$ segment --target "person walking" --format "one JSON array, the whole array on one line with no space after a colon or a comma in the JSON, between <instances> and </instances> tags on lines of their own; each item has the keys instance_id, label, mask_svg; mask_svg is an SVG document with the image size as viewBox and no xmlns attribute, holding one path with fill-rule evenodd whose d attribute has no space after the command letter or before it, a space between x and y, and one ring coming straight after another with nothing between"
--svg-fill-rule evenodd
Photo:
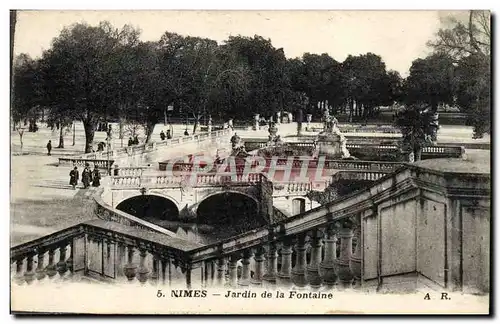
<instances>
[{"instance_id":1,"label":"person walking","mask_svg":"<svg viewBox=\"0 0 500 324\"><path fill-rule=\"evenodd\" d=\"M139 140L137 135L134 136L133 144L138 145L139 144Z\"/></svg>"},{"instance_id":2,"label":"person walking","mask_svg":"<svg viewBox=\"0 0 500 324\"><path fill-rule=\"evenodd\" d=\"M70 178L70 182L69 182L73 189L74 191L78 182L79 176L79 172L77 167L75 166L73 170L71 170L69 174Z\"/></svg>"},{"instance_id":3,"label":"person walking","mask_svg":"<svg viewBox=\"0 0 500 324\"><path fill-rule=\"evenodd\" d=\"M51 152L52 148L51 140L49 140L46 147L48 152L47 155L50 156L51 156Z\"/></svg>"},{"instance_id":4,"label":"person walking","mask_svg":"<svg viewBox=\"0 0 500 324\"><path fill-rule=\"evenodd\" d=\"M92 173L92 186L95 187L99 187L100 185L100 181L101 177L100 172L97 166L94 166L94 169Z\"/></svg>"},{"instance_id":5,"label":"person walking","mask_svg":"<svg viewBox=\"0 0 500 324\"><path fill-rule=\"evenodd\" d=\"M189 133L187 129L186 129L184 133L184 136L189 136Z\"/></svg>"},{"instance_id":6,"label":"person walking","mask_svg":"<svg viewBox=\"0 0 500 324\"><path fill-rule=\"evenodd\" d=\"M89 168L89 164L87 162L86 165L82 173L82 182L84 186L84 190L85 189L89 187L91 182L92 182L92 173Z\"/></svg>"},{"instance_id":7,"label":"person walking","mask_svg":"<svg viewBox=\"0 0 500 324\"><path fill-rule=\"evenodd\" d=\"M134 143L134 142L132 138L133 137L129 137L128 144L128 146L132 146Z\"/></svg>"},{"instance_id":8,"label":"person walking","mask_svg":"<svg viewBox=\"0 0 500 324\"><path fill-rule=\"evenodd\" d=\"M163 129L160 133L160 137L163 142L165 139L165 132L164 134Z\"/></svg>"}]
</instances>

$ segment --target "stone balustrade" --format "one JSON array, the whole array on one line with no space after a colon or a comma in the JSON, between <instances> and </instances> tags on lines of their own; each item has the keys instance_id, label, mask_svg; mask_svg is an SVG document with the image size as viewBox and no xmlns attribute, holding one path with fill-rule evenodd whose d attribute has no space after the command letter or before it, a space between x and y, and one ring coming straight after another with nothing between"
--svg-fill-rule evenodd
<instances>
[{"instance_id":1,"label":"stone balustrade","mask_svg":"<svg viewBox=\"0 0 500 324\"><path fill-rule=\"evenodd\" d=\"M489 290L490 208L491 183L489 174L456 174L407 165L391 175L375 181L372 186L302 213L214 244L203 246L165 235L103 220L91 221L12 248L10 253L15 282L33 282L38 268L40 277L55 275L53 269L64 279L81 271L86 276L97 276L103 280L119 280L120 272L130 282L158 284L159 281L189 288L209 286L243 288L251 286L295 288L297 294L302 289L360 289L377 291L418 288L483 292ZM241 275L236 271L241 260ZM41 260L35 268L34 260ZM49 262L45 263L47 252Z\"/></svg>"},{"instance_id":2,"label":"stone balustrade","mask_svg":"<svg viewBox=\"0 0 500 324\"><path fill-rule=\"evenodd\" d=\"M59 158L59 165L65 165L72 164L79 165L83 165L86 163L104 163L101 161L107 161L108 157L114 162L119 159L149 153L157 150L189 143L199 143L214 138L218 138L223 136L227 136L231 131L227 129L225 130L220 130L209 133L204 133L170 139L158 142L145 143L141 144L118 148L108 152L106 151L102 152L88 153L79 156L71 157Z\"/></svg>"},{"instance_id":3,"label":"stone balustrade","mask_svg":"<svg viewBox=\"0 0 500 324\"><path fill-rule=\"evenodd\" d=\"M120 176L111 176L111 189L120 189L148 187L149 188L160 187L158 188L173 187L180 187L184 185L188 185L194 187L213 186L228 185L226 184L237 185L241 184L246 185L259 184L265 175L257 173L226 175L219 173L199 173L182 172L184 173L168 174L142 175Z\"/></svg>"}]
</instances>

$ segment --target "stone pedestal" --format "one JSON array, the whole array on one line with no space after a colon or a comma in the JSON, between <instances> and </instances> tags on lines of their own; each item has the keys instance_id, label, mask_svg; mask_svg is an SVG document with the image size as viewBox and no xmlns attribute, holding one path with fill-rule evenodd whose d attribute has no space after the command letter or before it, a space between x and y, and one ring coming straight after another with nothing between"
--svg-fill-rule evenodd
<instances>
[{"instance_id":1,"label":"stone pedestal","mask_svg":"<svg viewBox=\"0 0 500 324\"><path fill-rule=\"evenodd\" d=\"M254 125L254 130L257 131L260 129L259 124L260 116L259 114L255 114L254 117L255 124Z\"/></svg>"}]
</instances>

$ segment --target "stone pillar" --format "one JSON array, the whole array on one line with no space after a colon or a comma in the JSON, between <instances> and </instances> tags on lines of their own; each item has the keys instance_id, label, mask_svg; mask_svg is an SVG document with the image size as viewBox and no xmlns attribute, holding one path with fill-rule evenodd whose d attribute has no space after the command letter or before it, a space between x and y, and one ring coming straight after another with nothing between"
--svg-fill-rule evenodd
<instances>
[{"instance_id":1,"label":"stone pillar","mask_svg":"<svg viewBox=\"0 0 500 324\"><path fill-rule=\"evenodd\" d=\"M258 247L255 253L254 257L255 265L255 269L254 276L251 280L251 285L261 286L262 284L263 268L264 255L265 251L262 247Z\"/></svg>"},{"instance_id":2,"label":"stone pillar","mask_svg":"<svg viewBox=\"0 0 500 324\"><path fill-rule=\"evenodd\" d=\"M154 286L157 286L159 281L159 259L157 255L155 254L153 255L152 266L152 270L149 282Z\"/></svg>"},{"instance_id":3,"label":"stone pillar","mask_svg":"<svg viewBox=\"0 0 500 324\"><path fill-rule=\"evenodd\" d=\"M274 242L270 242L268 246L267 261L267 267L266 272L262 278L263 282L266 287L270 287L276 285L277 260L277 254L276 243Z\"/></svg>"},{"instance_id":4,"label":"stone pillar","mask_svg":"<svg viewBox=\"0 0 500 324\"><path fill-rule=\"evenodd\" d=\"M44 258L45 250L39 250L38 253L38 262L36 272L36 278L37 280L41 280L45 278L46 276L46 274L43 266L44 264Z\"/></svg>"},{"instance_id":5,"label":"stone pillar","mask_svg":"<svg viewBox=\"0 0 500 324\"><path fill-rule=\"evenodd\" d=\"M223 287L225 282L225 259L224 257L220 257L217 261L217 272L216 285L219 287Z\"/></svg>"},{"instance_id":6,"label":"stone pillar","mask_svg":"<svg viewBox=\"0 0 500 324\"><path fill-rule=\"evenodd\" d=\"M259 122L260 116L259 114L255 114L254 117L255 121L255 125L254 127L257 132L260 128L259 127Z\"/></svg>"},{"instance_id":7,"label":"stone pillar","mask_svg":"<svg viewBox=\"0 0 500 324\"><path fill-rule=\"evenodd\" d=\"M67 246L66 248L66 243L62 243L64 244L59 247L59 261L56 265L57 272L59 273L60 277L63 277L67 270L66 256Z\"/></svg>"},{"instance_id":8,"label":"stone pillar","mask_svg":"<svg viewBox=\"0 0 500 324\"><path fill-rule=\"evenodd\" d=\"M306 251L307 249L305 240L307 236L304 234L299 234L297 238L297 242L295 246L296 256L296 262L295 266L292 270L291 274L291 278L296 288L301 289L307 286L307 281L305 273L306 269L305 270L306 262Z\"/></svg>"},{"instance_id":9,"label":"stone pillar","mask_svg":"<svg viewBox=\"0 0 500 324\"><path fill-rule=\"evenodd\" d=\"M312 120L312 114L308 114L306 115L307 121L306 130L309 131L311 131L311 127L310 124Z\"/></svg>"},{"instance_id":10,"label":"stone pillar","mask_svg":"<svg viewBox=\"0 0 500 324\"><path fill-rule=\"evenodd\" d=\"M242 266L243 264L241 279L240 277L239 285L243 287L248 287L250 284L250 259L252 255L252 253L250 249L248 249L243 252Z\"/></svg>"},{"instance_id":11,"label":"stone pillar","mask_svg":"<svg viewBox=\"0 0 500 324\"><path fill-rule=\"evenodd\" d=\"M342 226L339 230L338 235L340 239L340 257L336 260L337 270L337 274L339 281L340 286L343 288L350 288L352 284L353 279L353 275L350 269L350 264L352 252L352 236L353 238L352 222L348 220L341 222Z\"/></svg>"},{"instance_id":12,"label":"stone pillar","mask_svg":"<svg viewBox=\"0 0 500 324\"><path fill-rule=\"evenodd\" d=\"M191 276L192 272L191 265L187 265L185 272L186 288L187 289L191 289L192 284L192 280Z\"/></svg>"},{"instance_id":13,"label":"stone pillar","mask_svg":"<svg viewBox=\"0 0 500 324\"><path fill-rule=\"evenodd\" d=\"M362 244L361 233L361 229L360 225L357 225L354 231L354 236L356 239L356 245L354 250L354 254L351 257L351 259L350 268L354 278L355 286L356 287L360 287L361 285L361 254Z\"/></svg>"},{"instance_id":14,"label":"stone pillar","mask_svg":"<svg viewBox=\"0 0 500 324\"><path fill-rule=\"evenodd\" d=\"M131 282L133 281L136 275L136 271L137 267L133 262L134 252L134 247L132 246L128 246L127 261L128 261L124 268L124 273L130 283Z\"/></svg>"},{"instance_id":15,"label":"stone pillar","mask_svg":"<svg viewBox=\"0 0 500 324\"><path fill-rule=\"evenodd\" d=\"M326 236L324 240L325 244L325 251L324 258L320 265L320 274L324 282L329 289L333 288L337 280L336 268L335 265L337 257L337 237L334 232L333 226L331 224L326 230Z\"/></svg>"},{"instance_id":16,"label":"stone pillar","mask_svg":"<svg viewBox=\"0 0 500 324\"><path fill-rule=\"evenodd\" d=\"M320 230L313 230L311 238L311 250L310 261L306 268L307 270L307 280L312 289L319 289L322 283L322 279L320 275L319 270L322 254L322 241L321 243L322 234Z\"/></svg>"},{"instance_id":17,"label":"stone pillar","mask_svg":"<svg viewBox=\"0 0 500 324\"><path fill-rule=\"evenodd\" d=\"M238 287L237 268L238 257L235 255L231 255L229 259L229 283L228 283L230 287L234 288Z\"/></svg>"},{"instance_id":18,"label":"stone pillar","mask_svg":"<svg viewBox=\"0 0 500 324\"><path fill-rule=\"evenodd\" d=\"M277 274L276 278L277 286L285 288L291 288L293 284L291 279L292 263L292 244L290 239L284 239L283 246L281 250L281 271Z\"/></svg>"},{"instance_id":19,"label":"stone pillar","mask_svg":"<svg viewBox=\"0 0 500 324\"><path fill-rule=\"evenodd\" d=\"M27 283L30 284L34 281L35 277L35 273L33 270L33 255L28 255L27 260L27 266L26 271L24 274L24 278Z\"/></svg>"},{"instance_id":20,"label":"stone pillar","mask_svg":"<svg viewBox=\"0 0 500 324\"><path fill-rule=\"evenodd\" d=\"M54 248L50 248L48 253L49 257L48 264L45 270L49 278L50 279L51 279L57 274L56 267L54 260L55 249Z\"/></svg>"},{"instance_id":21,"label":"stone pillar","mask_svg":"<svg viewBox=\"0 0 500 324\"><path fill-rule=\"evenodd\" d=\"M145 284L147 282L148 278L149 270L146 266L145 263L145 259L147 255L147 251L145 249L141 248L140 251L140 259L138 271L138 279L141 284Z\"/></svg>"},{"instance_id":22,"label":"stone pillar","mask_svg":"<svg viewBox=\"0 0 500 324\"><path fill-rule=\"evenodd\" d=\"M14 279L15 281L18 285L22 285L24 283L23 266L23 259L18 259L16 262L16 274Z\"/></svg>"}]
</instances>

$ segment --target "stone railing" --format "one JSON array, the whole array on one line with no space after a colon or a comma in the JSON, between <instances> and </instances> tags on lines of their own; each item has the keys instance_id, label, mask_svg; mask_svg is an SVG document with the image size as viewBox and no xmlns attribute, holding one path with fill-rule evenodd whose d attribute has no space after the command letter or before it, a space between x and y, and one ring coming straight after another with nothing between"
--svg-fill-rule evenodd
<instances>
[{"instance_id":1,"label":"stone railing","mask_svg":"<svg viewBox=\"0 0 500 324\"><path fill-rule=\"evenodd\" d=\"M381 291L424 287L440 291L444 289L487 292L489 288L489 277L483 271L477 272L477 266L488 268L489 244L487 237L485 244L477 241L466 249L475 255L468 258L466 269L460 261L468 252L460 250L461 242L471 235L489 235L489 225L490 177L482 174L467 175L467 179L431 170L409 166L394 174L388 175L376 181L371 187L341 198L322 206L289 218L275 225L257 229L213 245L202 247L190 252L193 262L202 262L210 269L217 268L216 281L208 280L208 285L237 287L262 286L289 288L305 288L361 287L366 290ZM480 222L486 227L462 229L466 232L456 233L454 224L447 222L460 222L465 220ZM454 208L444 206L482 206L480 212L471 208L463 215ZM243 264L242 275L238 277L236 270L238 260ZM424 260L432 260L433 267L429 268ZM223 275L226 270L230 271L228 280ZM455 235L451 242L447 240L451 233ZM461 280L467 272L467 283ZM292 258L295 258L295 265L292 269ZM448 257L445 251L453 251ZM340 254L336 249L340 243ZM250 268L253 263L253 276ZM264 260L268 263L264 269Z\"/></svg>"},{"instance_id":2,"label":"stone railing","mask_svg":"<svg viewBox=\"0 0 500 324\"><path fill-rule=\"evenodd\" d=\"M219 137L228 135L231 131L228 129L224 130L220 130L209 133L203 133L187 136L175 138L157 142L146 143L124 147L118 148L108 152L107 151L92 153L87 153L80 156L65 158L59 158L59 165L72 164L76 164L78 165L88 163L95 163L95 161L107 161L108 155L110 159L115 160L121 158L134 156L152 152L159 149L169 147L190 143L194 143L204 141L214 137Z\"/></svg>"},{"instance_id":3,"label":"stone railing","mask_svg":"<svg viewBox=\"0 0 500 324\"><path fill-rule=\"evenodd\" d=\"M11 248L10 259L13 282L19 284L31 284L41 281L53 281L68 280L77 276L95 277L101 280L109 280L138 281L142 283L149 281L161 281L168 284L172 279L172 272L176 272L177 267L183 269L183 273L178 273L176 278L185 275L186 280L185 284L190 286L189 274L185 271L192 266L187 251L200 246L195 243L103 220L92 220Z\"/></svg>"},{"instance_id":4,"label":"stone railing","mask_svg":"<svg viewBox=\"0 0 500 324\"><path fill-rule=\"evenodd\" d=\"M114 162L113 158L109 160L105 159L96 159L88 158L82 159L84 158L65 157L62 157L60 158L59 159L59 165L72 165L76 166L83 167L87 164L91 165L92 166L96 166L101 169L106 169L111 168Z\"/></svg>"},{"instance_id":5,"label":"stone railing","mask_svg":"<svg viewBox=\"0 0 500 324\"><path fill-rule=\"evenodd\" d=\"M405 163L399 162L377 161L351 160L321 160L310 158L306 158L302 159L298 158L291 161L291 165L292 169L299 169L303 167L304 163L311 169L317 168L319 166L327 169L350 170L372 170L393 171L405 165ZM174 172L191 172L194 168L194 163L184 163L180 162L173 165L172 170ZM277 166L283 166L288 164L289 162L288 158L276 158L275 162ZM202 164L199 167L208 172L215 172L220 165L221 164L215 164L211 170L206 170L206 165ZM246 167L245 164L236 164L236 173L242 173ZM258 161L254 159L250 165L253 168L257 166ZM270 167L272 159L266 159L266 167ZM226 167L225 171L230 171L230 167Z\"/></svg>"},{"instance_id":6,"label":"stone railing","mask_svg":"<svg viewBox=\"0 0 500 324\"><path fill-rule=\"evenodd\" d=\"M422 158L459 158L463 157L465 150L463 146L443 146L437 145L435 146L430 146L422 148ZM398 145L394 144L365 144L347 143L346 148L355 156L357 151L362 152L365 150L372 150L383 153L399 152L400 149ZM314 149L314 142L287 142L285 145L291 148L305 148ZM261 149L267 147L268 143L263 141L261 142L254 142L251 144Z\"/></svg>"},{"instance_id":7,"label":"stone railing","mask_svg":"<svg viewBox=\"0 0 500 324\"><path fill-rule=\"evenodd\" d=\"M257 184L261 182L264 176L260 173L253 173L228 175L213 173L186 173L182 174L168 174L146 175L118 176L111 176L111 189L143 188L141 187L155 188L176 187L191 186L196 187L211 186L234 185L248 185Z\"/></svg>"},{"instance_id":8,"label":"stone railing","mask_svg":"<svg viewBox=\"0 0 500 324\"><path fill-rule=\"evenodd\" d=\"M398 128L388 125L383 125L379 126L373 125L364 125L366 126L358 125L339 125L339 130L343 133L377 133L394 134L398 134L401 132ZM325 129L322 127L310 127L311 131L316 132L320 132Z\"/></svg>"},{"instance_id":9,"label":"stone railing","mask_svg":"<svg viewBox=\"0 0 500 324\"><path fill-rule=\"evenodd\" d=\"M131 283L137 278L141 283L167 277L166 283L179 283L188 288L216 286L220 287L245 288L250 286L288 289L292 287L317 289L350 288L377 291L420 288L484 293L489 291L491 179L489 174L446 173L413 166L408 166L378 180L370 187L353 193L321 206L283 220L210 245L203 246L141 229L101 220L87 222L24 244L11 248L11 260L16 282L32 282L34 277L54 276L57 271L64 278L81 271L84 275L95 275L102 279L118 279L124 274ZM180 268L179 277L172 277L171 270ZM57 266L54 262L56 250L60 251ZM237 272L240 260L242 265L241 276ZM34 269L34 258L38 259L38 267ZM107 255L117 255L116 260ZM44 261L48 252L49 262ZM67 254L68 245L71 252Z\"/></svg>"}]
</instances>

